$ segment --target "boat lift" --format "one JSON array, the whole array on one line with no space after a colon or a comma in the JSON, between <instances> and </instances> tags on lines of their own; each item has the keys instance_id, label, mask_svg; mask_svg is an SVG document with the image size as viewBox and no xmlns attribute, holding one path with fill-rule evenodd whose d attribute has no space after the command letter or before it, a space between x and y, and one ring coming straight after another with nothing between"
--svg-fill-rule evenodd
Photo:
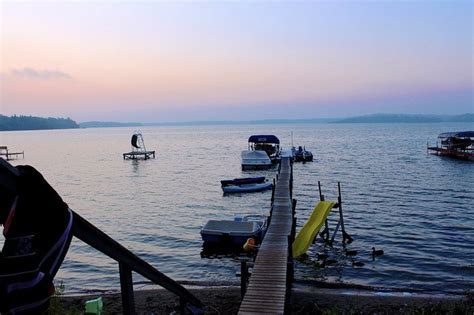
<instances>
[{"instance_id":1,"label":"boat lift","mask_svg":"<svg viewBox=\"0 0 474 315\"><path fill-rule=\"evenodd\" d=\"M133 159L132 160L142 159L146 160L151 158L155 158L155 151L147 151L145 145L142 134L140 131L135 131L133 135L132 134L131 143L132 151L127 153L123 153L123 157L126 161L127 160Z\"/></svg>"}]
</instances>

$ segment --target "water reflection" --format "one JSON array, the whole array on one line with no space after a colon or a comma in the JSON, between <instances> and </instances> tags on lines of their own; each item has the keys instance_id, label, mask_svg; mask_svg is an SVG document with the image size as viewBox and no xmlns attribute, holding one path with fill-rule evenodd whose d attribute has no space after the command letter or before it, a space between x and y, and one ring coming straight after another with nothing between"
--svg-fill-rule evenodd
<instances>
[{"instance_id":1,"label":"water reflection","mask_svg":"<svg viewBox=\"0 0 474 315\"><path fill-rule=\"evenodd\" d=\"M133 159L132 161L131 159L132 171L135 175L139 175L139 170L140 160L136 159Z\"/></svg>"}]
</instances>

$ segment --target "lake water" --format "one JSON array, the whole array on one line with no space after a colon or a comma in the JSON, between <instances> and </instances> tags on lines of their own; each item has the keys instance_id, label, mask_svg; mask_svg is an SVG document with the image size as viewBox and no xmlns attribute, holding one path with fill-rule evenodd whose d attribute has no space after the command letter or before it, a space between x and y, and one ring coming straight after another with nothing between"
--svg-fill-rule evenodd
<instances>
[{"instance_id":1,"label":"lake water","mask_svg":"<svg viewBox=\"0 0 474 315\"><path fill-rule=\"evenodd\" d=\"M292 130L295 145L304 145L316 155L314 163L294 164L294 196L297 200L298 231L305 222L319 198L316 182L321 181L326 200L337 198L337 181L341 182L346 229L355 239L347 248L358 250L357 260L365 263L364 267L354 268L338 243L328 253L337 263L326 268L317 268L316 253L324 249L320 242L311 247L306 258L296 262L296 278L300 280L320 280L408 290L460 292L474 287L474 163L429 155L426 150L427 140L434 144L440 132L474 129L472 124L325 124L147 127L142 129L147 149L157 150L156 159L144 161L124 161L121 154L130 150L130 139L134 128L122 128L8 132L0 132L0 143L25 152L25 158L12 164L30 164L37 168L75 211L161 271L177 280L221 282L236 281L235 273L240 267L238 260L228 257L217 259L201 258L202 242L198 231L208 219L232 219L235 214L250 213L269 214L271 191L223 197L219 180L237 177L263 175L273 179L275 171L241 172L239 153L247 147L247 139L252 134L276 134L285 148L290 148ZM67 293L81 293L102 290L119 290L118 264L75 238L56 280L64 281ZM370 253L373 246L384 250L386 254L373 261Z\"/></svg>"}]
</instances>

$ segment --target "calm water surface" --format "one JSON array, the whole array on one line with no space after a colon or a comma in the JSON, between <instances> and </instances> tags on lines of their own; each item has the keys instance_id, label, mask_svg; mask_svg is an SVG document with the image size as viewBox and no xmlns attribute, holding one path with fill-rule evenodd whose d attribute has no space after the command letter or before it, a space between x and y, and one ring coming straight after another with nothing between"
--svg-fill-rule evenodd
<instances>
[{"instance_id":1,"label":"calm water surface","mask_svg":"<svg viewBox=\"0 0 474 315\"><path fill-rule=\"evenodd\" d=\"M249 213L268 214L271 192L229 196L223 196L219 183L221 179L258 175L274 177L276 171L242 172L240 166L240 151L246 148L249 134L276 134L284 146L289 149L293 130L295 145L304 145L315 154L315 162L294 165L294 196L297 200L298 230L303 225L318 200L317 181L321 181L326 200L337 198L337 181L341 182L346 229L356 240L348 247L358 250L357 260L365 263L365 267L353 268L350 260L343 255L340 244L326 251L339 262L323 269L317 267L316 253L325 249L317 242L304 258L296 262L296 278L307 280L323 280L381 287L451 292L460 292L474 287L474 163L427 155L426 142L433 144L440 132L474 129L472 124L305 124L301 125L250 125L228 126L152 127L142 128L147 148L157 151L156 159L145 161L124 161L121 154L130 150L129 141L134 128L89 129L46 131L0 132L0 142L14 149L25 151L25 158L13 164L31 164L41 171L70 207L164 273L178 280L234 281L239 262L231 258L211 259L201 258L202 242L198 231L208 219L232 219L235 214ZM57 277L64 282L68 293L79 293L100 290L115 290L119 288L118 264L75 239ZM372 246L384 249L385 255L373 261L370 254Z\"/></svg>"}]
</instances>

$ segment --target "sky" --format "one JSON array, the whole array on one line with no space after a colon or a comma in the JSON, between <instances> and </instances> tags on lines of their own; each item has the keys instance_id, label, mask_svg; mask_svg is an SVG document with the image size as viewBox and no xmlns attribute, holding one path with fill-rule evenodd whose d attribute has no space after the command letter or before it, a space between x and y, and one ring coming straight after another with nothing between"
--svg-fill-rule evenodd
<instances>
[{"instance_id":1,"label":"sky","mask_svg":"<svg viewBox=\"0 0 474 315\"><path fill-rule=\"evenodd\" d=\"M206 120L237 120L342 117L375 113L458 114L474 111L474 20L474 4L470 1L291 1L173 2L108 0L99 2L87 1L0 1L0 113L4 115L16 114L72 118L79 122L91 120L153 122Z\"/></svg>"}]
</instances>

